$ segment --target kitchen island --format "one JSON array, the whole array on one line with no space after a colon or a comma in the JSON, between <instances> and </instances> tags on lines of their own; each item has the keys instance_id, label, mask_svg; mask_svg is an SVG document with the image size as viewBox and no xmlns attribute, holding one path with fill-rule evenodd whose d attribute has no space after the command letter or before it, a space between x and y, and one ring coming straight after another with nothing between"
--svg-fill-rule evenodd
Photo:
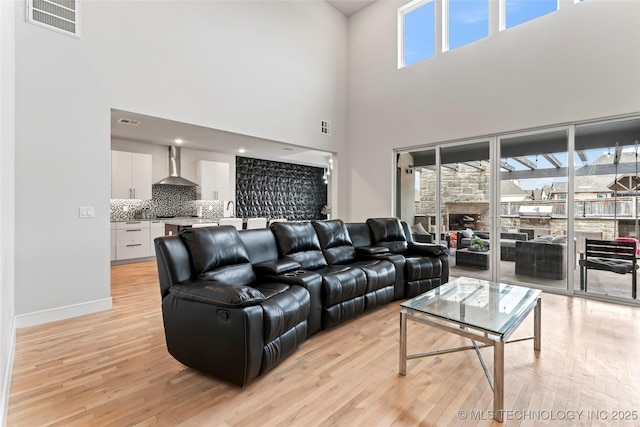
<instances>
[{"instance_id":1,"label":"kitchen island","mask_svg":"<svg viewBox=\"0 0 640 427\"><path fill-rule=\"evenodd\" d=\"M165 235L175 235L179 233L182 229L191 228L195 224L206 224L217 225L219 218L211 218L189 217L177 217L175 218L167 218L163 220L165 227Z\"/></svg>"}]
</instances>

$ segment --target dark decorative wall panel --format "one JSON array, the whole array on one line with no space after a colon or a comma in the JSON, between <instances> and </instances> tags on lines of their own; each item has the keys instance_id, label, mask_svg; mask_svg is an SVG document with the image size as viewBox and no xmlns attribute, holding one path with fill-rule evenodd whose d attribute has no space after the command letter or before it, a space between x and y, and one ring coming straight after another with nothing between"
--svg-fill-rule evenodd
<instances>
[{"instance_id":1,"label":"dark decorative wall panel","mask_svg":"<svg viewBox=\"0 0 640 427\"><path fill-rule=\"evenodd\" d=\"M236 200L238 217L252 217L285 218L289 220L309 220L326 218L321 213L323 206L327 204L327 187L323 180L324 169L316 167L242 157L236 157Z\"/></svg>"}]
</instances>

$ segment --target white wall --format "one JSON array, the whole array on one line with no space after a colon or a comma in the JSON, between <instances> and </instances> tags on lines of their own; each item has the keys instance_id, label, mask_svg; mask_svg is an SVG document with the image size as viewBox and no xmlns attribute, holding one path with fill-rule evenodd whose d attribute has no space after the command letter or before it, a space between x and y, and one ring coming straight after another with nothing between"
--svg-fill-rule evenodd
<instances>
[{"instance_id":1,"label":"white wall","mask_svg":"<svg viewBox=\"0 0 640 427\"><path fill-rule=\"evenodd\" d=\"M0 425L5 425L9 386L11 377L12 356L15 337L14 325L15 299L15 263L14 248L15 236L14 232L15 222L15 179L14 175L15 131L15 67L14 2L1 1L0 6L0 195L0 352Z\"/></svg>"},{"instance_id":2,"label":"white wall","mask_svg":"<svg viewBox=\"0 0 640 427\"><path fill-rule=\"evenodd\" d=\"M15 5L16 45L16 312L19 317L60 317L107 308L110 304L109 268L110 108L120 109L335 152L345 158L346 124L347 19L325 2L90 1L81 3L82 36L79 40L25 23L23 1ZM78 219L79 206L95 206L95 219ZM320 119L331 120L333 133L330 138L319 134Z\"/></svg>"},{"instance_id":3,"label":"white wall","mask_svg":"<svg viewBox=\"0 0 640 427\"><path fill-rule=\"evenodd\" d=\"M579 4L563 0L559 11L403 69L397 69L397 9L404 1L378 1L350 19L349 38L349 132L350 174L348 178L352 221L372 216L392 214L393 149L588 119L640 112L640 2L587 0Z\"/></svg>"}]
</instances>

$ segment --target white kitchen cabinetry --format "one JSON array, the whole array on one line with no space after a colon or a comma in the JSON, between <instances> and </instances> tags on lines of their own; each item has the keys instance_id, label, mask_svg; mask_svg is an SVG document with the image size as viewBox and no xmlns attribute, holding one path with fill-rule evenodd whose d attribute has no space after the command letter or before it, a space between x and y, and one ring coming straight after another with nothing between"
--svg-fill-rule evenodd
<instances>
[{"instance_id":1,"label":"white kitchen cabinetry","mask_svg":"<svg viewBox=\"0 0 640 427\"><path fill-rule=\"evenodd\" d=\"M111 199L152 199L152 155L148 154L124 152L111 150Z\"/></svg>"},{"instance_id":2,"label":"white kitchen cabinetry","mask_svg":"<svg viewBox=\"0 0 640 427\"><path fill-rule=\"evenodd\" d=\"M200 160L196 162L196 180L199 186L199 199L204 200L226 200L235 199L231 196L229 172L230 174L230 167L229 163Z\"/></svg>"},{"instance_id":3,"label":"white kitchen cabinetry","mask_svg":"<svg viewBox=\"0 0 640 427\"><path fill-rule=\"evenodd\" d=\"M150 221L150 243L149 256L155 256L154 238L164 236L164 223L158 220Z\"/></svg>"},{"instance_id":4,"label":"white kitchen cabinetry","mask_svg":"<svg viewBox=\"0 0 640 427\"><path fill-rule=\"evenodd\" d=\"M116 259L116 223L112 222L110 225L110 260L113 261Z\"/></svg>"},{"instance_id":5,"label":"white kitchen cabinetry","mask_svg":"<svg viewBox=\"0 0 640 427\"><path fill-rule=\"evenodd\" d=\"M116 260L122 260L134 258L144 258L150 256L150 226L149 221L125 221L116 223Z\"/></svg>"}]
</instances>

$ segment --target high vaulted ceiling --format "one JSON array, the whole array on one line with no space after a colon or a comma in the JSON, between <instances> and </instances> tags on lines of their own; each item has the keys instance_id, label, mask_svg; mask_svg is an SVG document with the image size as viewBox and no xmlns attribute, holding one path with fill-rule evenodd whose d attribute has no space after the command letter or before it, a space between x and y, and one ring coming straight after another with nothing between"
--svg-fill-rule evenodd
<instances>
[{"instance_id":1,"label":"high vaulted ceiling","mask_svg":"<svg viewBox=\"0 0 640 427\"><path fill-rule=\"evenodd\" d=\"M341 12L348 17L358 12L377 0L325 0L330 4Z\"/></svg>"}]
</instances>

